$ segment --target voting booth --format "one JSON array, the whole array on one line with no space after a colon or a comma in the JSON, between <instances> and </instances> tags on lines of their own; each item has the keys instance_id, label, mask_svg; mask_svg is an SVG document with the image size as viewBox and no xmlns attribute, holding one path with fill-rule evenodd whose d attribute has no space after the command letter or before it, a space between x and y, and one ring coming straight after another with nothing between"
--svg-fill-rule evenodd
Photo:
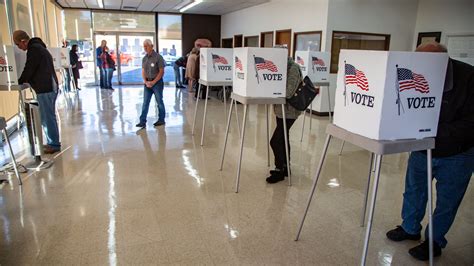
<instances>
[{"instance_id":1,"label":"voting booth","mask_svg":"<svg viewBox=\"0 0 474 266\"><path fill-rule=\"evenodd\" d=\"M55 69L59 69L62 68L62 64L61 59L62 61L61 54L61 49L63 48L48 47L47 49L51 55L53 60L53 64Z\"/></svg>"},{"instance_id":2,"label":"voting booth","mask_svg":"<svg viewBox=\"0 0 474 266\"><path fill-rule=\"evenodd\" d=\"M330 58L330 52L302 51L295 51L295 62L299 65L302 72L303 77L308 76L313 83L324 82L329 82Z\"/></svg>"},{"instance_id":3,"label":"voting booth","mask_svg":"<svg viewBox=\"0 0 474 266\"><path fill-rule=\"evenodd\" d=\"M59 48L60 50L60 55L61 63L60 63L62 67L68 68L70 67L70 63L69 50L68 48Z\"/></svg>"},{"instance_id":4,"label":"voting booth","mask_svg":"<svg viewBox=\"0 0 474 266\"><path fill-rule=\"evenodd\" d=\"M200 48L200 79L205 81L212 82L228 82L232 81L232 62L233 50L229 48Z\"/></svg>"},{"instance_id":5,"label":"voting booth","mask_svg":"<svg viewBox=\"0 0 474 266\"><path fill-rule=\"evenodd\" d=\"M351 50L341 50L339 58L334 116L334 124L344 129L371 139L380 140L417 139L436 136L437 129L448 58L448 53L400 52Z\"/></svg>"},{"instance_id":6,"label":"voting booth","mask_svg":"<svg viewBox=\"0 0 474 266\"><path fill-rule=\"evenodd\" d=\"M288 50L280 48L234 48L233 61L233 93L247 97L264 97L271 98L286 97L287 63Z\"/></svg>"},{"instance_id":7,"label":"voting booth","mask_svg":"<svg viewBox=\"0 0 474 266\"><path fill-rule=\"evenodd\" d=\"M2 49L0 49L0 85L9 86L14 85L18 85L18 79L20 74L17 69L15 57L14 48L10 46L3 45Z\"/></svg>"}]
</instances>

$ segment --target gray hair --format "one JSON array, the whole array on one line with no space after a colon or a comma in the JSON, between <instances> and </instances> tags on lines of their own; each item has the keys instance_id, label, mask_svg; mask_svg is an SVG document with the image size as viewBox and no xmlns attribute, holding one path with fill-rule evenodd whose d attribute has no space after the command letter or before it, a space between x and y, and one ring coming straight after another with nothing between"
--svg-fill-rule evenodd
<instances>
[{"instance_id":1,"label":"gray hair","mask_svg":"<svg viewBox=\"0 0 474 266\"><path fill-rule=\"evenodd\" d=\"M153 46L153 44L151 40L149 39L145 39L144 44L145 44L149 46Z\"/></svg>"},{"instance_id":2,"label":"gray hair","mask_svg":"<svg viewBox=\"0 0 474 266\"><path fill-rule=\"evenodd\" d=\"M420 52L442 52L446 53L447 51L447 50L446 46L434 41L428 41L430 42L423 43L418 46L415 51Z\"/></svg>"},{"instance_id":3,"label":"gray hair","mask_svg":"<svg viewBox=\"0 0 474 266\"><path fill-rule=\"evenodd\" d=\"M274 45L273 48L279 48L288 49L288 45L286 44L276 44L278 45Z\"/></svg>"}]
</instances>

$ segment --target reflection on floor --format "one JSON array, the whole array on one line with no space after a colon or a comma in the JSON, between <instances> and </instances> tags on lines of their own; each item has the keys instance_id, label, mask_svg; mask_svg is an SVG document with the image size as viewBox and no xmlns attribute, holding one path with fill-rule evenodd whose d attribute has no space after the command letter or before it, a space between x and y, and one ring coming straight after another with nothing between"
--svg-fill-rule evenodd
<instances>
[{"instance_id":1,"label":"reflection on floor","mask_svg":"<svg viewBox=\"0 0 474 266\"><path fill-rule=\"evenodd\" d=\"M135 126L141 107L142 87L123 87L112 91L85 88L77 95L61 96L58 101L63 151L60 155L44 157L55 161L49 170L24 174L24 185L20 190L14 178L0 189L0 265L40 264L215 264L358 265L362 249L364 229L359 226L369 158L369 153L347 144L342 155L338 156L340 141L334 141L303 231L299 242L293 240L309 191L313 174L321 153L328 119L313 116L311 133L307 119L303 141L300 143L302 116L291 130L293 186L289 187L285 181L270 186L264 182L268 172L265 139L265 107L251 107L245 145L240 193L233 193L237 164L239 136L234 122L232 125L224 171L218 171L225 130L224 104L211 97L204 146L200 146L200 134L190 135L195 101L184 91L165 87L166 127L153 128L156 117L155 108L151 107L146 130L137 133ZM395 243L387 240L384 233L399 223L407 154L384 157L378 198L368 257L368 265L426 265L412 259L406 251L417 242ZM474 261L474 191L470 185L448 237L449 243L442 256L435 261L439 265L472 265ZM27 141L23 131L13 136L14 148L21 160L26 160ZM7 149L0 149L0 162L8 161ZM197 122L197 133L202 127Z\"/></svg>"}]
</instances>

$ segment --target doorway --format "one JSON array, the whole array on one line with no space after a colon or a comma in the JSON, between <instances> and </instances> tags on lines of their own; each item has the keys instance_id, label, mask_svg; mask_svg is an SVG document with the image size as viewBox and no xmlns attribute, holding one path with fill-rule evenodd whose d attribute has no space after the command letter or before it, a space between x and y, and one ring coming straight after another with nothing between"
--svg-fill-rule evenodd
<instances>
[{"instance_id":1,"label":"doorway","mask_svg":"<svg viewBox=\"0 0 474 266\"><path fill-rule=\"evenodd\" d=\"M150 39L156 46L154 34L148 33L134 33L112 32L94 32L94 47L96 48L100 45L102 40L106 40L110 55L116 63L116 70L113 74L112 83L121 85L124 84L142 84L143 80L141 75L142 59L145 54L143 50L143 43L146 39ZM95 76L96 84L98 84L99 76L98 69L95 67ZM94 56L95 54L95 48L94 50Z\"/></svg>"}]
</instances>

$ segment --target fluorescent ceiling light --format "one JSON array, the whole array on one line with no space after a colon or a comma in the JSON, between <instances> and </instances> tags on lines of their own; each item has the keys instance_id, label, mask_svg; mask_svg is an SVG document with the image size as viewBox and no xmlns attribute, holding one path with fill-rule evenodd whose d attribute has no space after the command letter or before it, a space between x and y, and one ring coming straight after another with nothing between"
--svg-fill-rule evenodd
<instances>
[{"instance_id":1,"label":"fluorescent ceiling light","mask_svg":"<svg viewBox=\"0 0 474 266\"><path fill-rule=\"evenodd\" d=\"M182 13L191 8L197 5L202 2L204 1L202 0L196 0L192 2L186 6L180 9L181 14Z\"/></svg>"},{"instance_id":2,"label":"fluorescent ceiling light","mask_svg":"<svg viewBox=\"0 0 474 266\"><path fill-rule=\"evenodd\" d=\"M103 0L97 0L97 3L100 8L104 8Z\"/></svg>"}]
</instances>

